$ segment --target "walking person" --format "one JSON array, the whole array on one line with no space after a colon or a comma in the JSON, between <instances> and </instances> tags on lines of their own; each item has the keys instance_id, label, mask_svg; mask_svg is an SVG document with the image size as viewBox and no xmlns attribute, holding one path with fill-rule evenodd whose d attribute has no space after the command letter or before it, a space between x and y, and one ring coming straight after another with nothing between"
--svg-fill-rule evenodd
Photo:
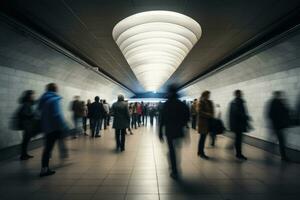
<instances>
[{"instance_id":1,"label":"walking person","mask_svg":"<svg viewBox=\"0 0 300 200\"><path fill-rule=\"evenodd\" d=\"M186 125L189 119L189 110L187 106L179 100L176 91L176 86L171 85L168 90L168 100L162 105L160 115L161 119L159 123L159 137L162 142L164 133L166 137L169 150L169 158L171 171L170 176L175 179L177 179L179 174L176 152L178 143L185 137L186 130ZM163 128L165 128L165 132L163 133Z\"/></svg>"},{"instance_id":2,"label":"walking person","mask_svg":"<svg viewBox=\"0 0 300 200\"><path fill-rule=\"evenodd\" d=\"M74 99L74 101L72 101L71 106L71 110L73 113L73 120L76 131L77 129L76 133L73 138L77 138L78 137L77 133L80 133L81 131L81 126L80 126L82 123L82 104L80 100L80 96L75 96Z\"/></svg>"},{"instance_id":3,"label":"walking person","mask_svg":"<svg viewBox=\"0 0 300 200\"><path fill-rule=\"evenodd\" d=\"M290 110L285 102L284 97L284 93L281 91L275 91L271 100L270 103L267 113L268 113L268 117L271 123L272 128L274 133L277 137L279 143L279 147L281 158L284 161L289 161L289 160L286 154L285 147L286 149L284 130L290 126L291 124Z\"/></svg>"},{"instance_id":4,"label":"walking person","mask_svg":"<svg viewBox=\"0 0 300 200\"><path fill-rule=\"evenodd\" d=\"M214 116L214 109L213 102L209 99L210 97L210 91L204 91L201 96L200 99L198 107L198 132L200 135L198 146L198 156L199 156L204 159L209 159L209 158L205 153L204 151L206 138L209 132L209 122Z\"/></svg>"},{"instance_id":5,"label":"walking person","mask_svg":"<svg viewBox=\"0 0 300 200\"><path fill-rule=\"evenodd\" d=\"M113 104L112 107L112 114L114 118L113 121L113 127L115 130L116 150L124 151L125 149L125 138L126 130L129 126L130 118L129 112L128 105L124 100L124 96L122 95L118 95L118 101Z\"/></svg>"},{"instance_id":6,"label":"walking person","mask_svg":"<svg viewBox=\"0 0 300 200\"><path fill-rule=\"evenodd\" d=\"M40 174L41 177L46 176L52 175L56 172L49 168L49 161L52 150L56 141L61 138L64 133L68 130L62 111L60 104L62 98L57 94L58 88L55 83L51 83L46 86L46 91L40 99L38 108L39 108L41 115L41 122L42 130L45 134L45 144L42 156L42 166Z\"/></svg>"},{"instance_id":7,"label":"walking person","mask_svg":"<svg viewBox=\"0 0 300 200\"><path fill-rule=\"evenodd\" d=\"M197 114L197 99L194 99L193 103L192 101L191 110L191 123L192 129L195 129L196 131Z\"/></svg>"},{"instance_id":8,"label":"walking person","mask_svg":"<svg viewBox=\"0 0 300 200\"><path fill-rule=\"evenodd\" d=\"M87 131L87 127L88 111L88 107L83 100L81 103L82 104L81 106L83 110L82 117L83 127L83 131L85 136L88 136Z\"/></svg>"},{"instance_id":9,"label":"walking person","mask_svg":"<svg viewBox=\"0 0 300 200\"><path fill-rule=\"evenodd\" d=\"M110 112L109 106L107 102L105 101L107 100L103 100L103 107L105 111L104 117L103 121L104 129L107 129L109 116Z\"/></svg>"},{"instance_id":10,"label":"walking person","mask_svg":"<svg viewBox=\"0 0 300 200\"><path fill-rule=\"evenodd\" d=\"M141 125L142 111L142 107L141 103L137 103L137 119L138 127L142 126Z\"/></svg>"},{"instance_id":11,"label":"walking person","mask_svg":"<svg viewBox=\"0 0 300 200\"><path fill-rule=\"evenodd\" d=\"M38 133L39 131L39 122L37 117L37 113L35 109L35 102L36 104L35 97L35 92L32 90L28 90L23 93L23 94L20 100L21 107L20 108L18 115L23 133L23 137L22 141L21 150L20 160L27 160L31 158L33 158L33 156L28 154L28 145L32 137Z\"/></svg>"},{"instance_id":12,"label":"walking person","mask_svg":"<svg viewBox=\"0 0 300 200\"><path fill-rule=\"evenodd\" d=\"M105 111L103 107L102 103L100 103L100 99L97 95L95 98L95 102L92 103L90 107L90 112L89 114L91 122L91 137L101 137L101 130L100 132L101 126L101 121L104 117L105 113Z\"/></svg>"},{"instance_id":13,"label":"walking person","mask_svg":"<svg viewBox=\"0 0 300 200\"><path fill-rule=\"evenodd\" d=\"M250 117L248 114L244 99L243 98L243 94L241 90L237 90L233 92L235 97L230 104L229 120L230 129L235 135L235 140L236 158L243 160L247 160L247 156L246 158L242 153L242 149L243 133L248 131L250 126L249 123Z\"/></svg>"},{"instance_id":14,"label":"walking person","mask_svg":"<svg viewBox=\"0 0 300 200\"><path fill-rule=\"evenodd\" d=\"M137 103L136 101L133 105L132 110L132 125L133 123L132 129L134 125L135 129L137 129L137 120L138 116L137 109Z\"/></svg>"}]
</instances>

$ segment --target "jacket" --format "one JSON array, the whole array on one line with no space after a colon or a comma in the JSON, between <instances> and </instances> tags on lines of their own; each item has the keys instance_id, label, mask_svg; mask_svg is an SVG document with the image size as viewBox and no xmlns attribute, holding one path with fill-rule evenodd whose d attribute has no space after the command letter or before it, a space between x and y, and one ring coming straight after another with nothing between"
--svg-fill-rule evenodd
<instances>
[{"instance_id":1,"label":"jacket","mask_svg":"<svg viewBox=\"0 0 300 200\"><path fill-rule=\"evenodd\" d=\"M43 132L47 134L56 131L64 131L68 129L67 125L66 125L64 117L61 109L60 102L62 98L56 93L54 92L45 92L41 97L39 101L38 109L40 110L41 118L41 127Z\"/></svg>"},{"instance_id":2,"label":"jacket","mask_svg":"<svg viewBox=\"0 0 300 200\"><path fill-rule=\"evenodd\" d=\"M114 118L113 121L113 128L118 129L124 129L129 128L130 117L128 105L126 102L122 101L117 101L119 102L115 102L112 106L112 114Z\"/></svg>"},{"instance_id":3,"label":"jacket","mask_svg":"<svg viewBox=\"0 0 300 200\"><path fill-rule=\"evenodd\" d=\"M213 102L210 100L201 100L198 105L198 133L203 134L207 134L209 131L210 120L213 119L214 115L214 109Z\"/></svg>"},{"instance_id":4,"label":"jacket","mask_svg":"<svg viewBox=\"0 0 300 200\"><path fill-rule=\"evenodd\" d=\"M105 115L105 111L102 103L98 102L94 102L90 105L89 116L92 119L100 119L104 117Z\"/></svg>"},{"instance_id":5,"label":"jacket","mask_svg":"<svg viewBox=\"0 0 300 200\"><path fill-rule=\"evenodd\" d=\"M287 128L289 127L291 122L290 118L289 111L288 107L286 106L282 100L273 98L275 99L273 99L271 100L268 112L268 116L271 122L273 128L278 130L282 129Z\"/></svg>"},{"instance_id":6,"label":"jacket","mask_svg":"<svg viewBox=\"0 0 300 200\"><path fill-rule=\"evenodd\" d=\"M246 109L244 100L240 98L236 98L230 103L229 120L230 130L233 132L241 133L243 132L247 132L249 127L249 121L250 117L249 117Z\"/></svg>"},{"instance_id":7,"label":"jacket","mask_svg":"<svg viewBox=\"0 0 300 200\"><path fill-rule=\"evenodd\" d=\"M166 137L170 139L174 139L179 138L184 136L184 128L186 125L189 119L189 109L184 103L179 100L175 98L174 99L170 99L165 102L162 106L160 114L161 115L160 128L160 134L162 134L162 128L165 127L165 133Z\"/></svg>"}]
</instances>

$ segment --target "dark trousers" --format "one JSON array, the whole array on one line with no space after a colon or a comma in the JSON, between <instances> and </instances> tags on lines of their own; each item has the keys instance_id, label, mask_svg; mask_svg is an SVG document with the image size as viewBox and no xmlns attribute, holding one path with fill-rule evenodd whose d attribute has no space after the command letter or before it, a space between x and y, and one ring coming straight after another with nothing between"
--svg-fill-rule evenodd
<instances>
[{"instance_id":1,"label":"dark trousers","mask_svg":"<svg viewBox=\"0 0 300 200\"><path fill-rule=\"evenodd\" d=\"M97 135L99 135L99 134L101 127L101 119L91 119L91 127L92 135L91 133L92 137L93 137Z\"/></svg>"},{"instance_id":2,"label":"dark trousers","mask_svg":"<svg viewBox=\"0 0 300 200\"><path fill-rule=\"evenodd\" d=\"M192 118L191 125L193 129L196 129L196 118L197 116L196 115L192 115Z\"/></svg>"},{"instance_id":3,"label":"dark trousers","mask_svg":"<svg viewBox=\"0 0 300 200\"><path fill-rule=\"evenodd\" d=\"M137 114L137 121L139 128L141 124L141 114Z\"/></svg>"},{"instance_id":4,"label":"dark trousers","mask_svg":"<svg viewBox=\"0 0 300 200\"><path fill-rule=\"evenodd\" d=\"M55 143L61 136L61 132L59 131L53 131L55 132L48 133L45 138L45 145L42 156L42 168L48 167L49 165L49 161L51 153Z\"/></svg>"},{"instance_id":5,"label":"dark trousers","mask_svg":"<svg viewBox=\"0 0 300 200\"><path fill-rule=\"evenodd\" d=\"M83 128L85 134L87 130L87 117L83 117Z\"/></svg>"},{"instance_id":6,"label":"dark trousers","mask_svg":"<svg viewBox=\"0 0 300 200\"><path fill-rule=\"evenodd\" d=\"M137 114L133 113L131 119L131 128L133 128L137 129Z\"/></svg>"},{"instance_id":7,"label":"dark trousers","mask_svg":"<svg viewBox=\"0 0 300 200\"><path fill-rule=\"evenodd\" d=\"M167 136L167 140L169 151L169 157L172 173L176 173L174 174L178 173L177 165L176 150L174 143L174 139L168 138Z\"/></svg>"},{"instance_id":8,"label":"dark trousers","mask_svg":"<svg viewBox=\"0 0 300 200\"><path fill-rule=\"evenodd\" d=\"M285 145L285 138L283 134L284 134L282 129L278 129L273 131L275 132L275 133L277 137L279 144L279 149L281 157L281 158L285 159L286 158Z\"/></svg>"},{"instance_id":9,"label":"dark trousers","mask_svg":"<svg viewBox=\"0 0 300 200\"><path fill-rule=\"evenodd\" d=\"M241 156L242 154L242 147L243 133L241 132L234 132L235 134L235 144L236 152L236 156Z\"/></svg>"},{"instance_id":10,"label":"dark trousers","mask_svg":"<svg viewBox=\"0 0 300 200\"><path fill-rule=\"evenodd\" d=\"M200 134L200 136L198 144L198 154L200 155L204 155L205 153L204 154L205 143L207 135L208 134L202 134L204 133Z\"/></svg>"},{"instance_id":11,"label":"dark trousers","mask_svg":"<svg viewBox=\"0 0 300 200\"><path fill-rule=\"evenodd\" d=\"M23 134L23 136L21 148L21 156L26 156L28 154L27 151L28 145L32 136L32 132L31 134L30 132L25 130Z\"/></svg>"},{"instance_id":12,"label":"dark trousers","mask_svg":"<svg viewBox=\"0 0 300 200\"><path fill-rule=\"evenodd\" d=\"M103 121L104 130L105 129L107 129L107 116L104 116Z\"/></svg>"},{"instance_id":13,"label":"dark trousers","mask_svg":"<svg viewBox=\"0 0 300 200\"><path fill-rule=\"evenodd\" d=\"M126 129L116 129L115 132L116 148L121 150L125 150L125 139Z\"/></svg>"},{"instance_id":14,"label":"dark trousers","mask_svg":"<svg viewBox=\"0 0 300 200\"><path fill-rule=\"evenodd\" d=\"M216 136L216 134L214 133L210 133L211 143L212 146L215 146Z\"/></svg>"},{"instance_id":15,"label":"dark trousers","mask_svg":"<svg viewBox=\"0 0 300 200\"><path fill-rule=\"evenodd\" d=\"M154 115L150 115L150 121L151 127L153 124Z\"/></svg>"}]
</instances>

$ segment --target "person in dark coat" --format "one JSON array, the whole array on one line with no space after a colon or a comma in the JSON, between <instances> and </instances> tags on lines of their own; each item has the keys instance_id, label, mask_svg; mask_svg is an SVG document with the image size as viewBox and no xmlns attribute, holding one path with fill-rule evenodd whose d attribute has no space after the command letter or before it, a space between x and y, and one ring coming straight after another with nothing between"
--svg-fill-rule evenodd
<instances>
[{"instance_id":1,"label":"person in dark coat","mask_svg":"<svg viewBox=\"0 0 300 200\"><path fill-rule=\"evenodd\" d=\"M214 106L212 101L210 99L209 101L210 95L210 91L204 91L201 96L200 99L198 106L198 132L200 135L198 146L198 156L199 156L204 159L209 159L209 158L205 153L204 151L206 138L210 130L209 131L210 120L214 118Z\"/></svg>"},{"instance_id":2,"label":"person in dark coat","mask_svg":"<svg viewBox=\"0 0 300 200\"><path fill-rule=\"evenodd\" d=\"M243 94L241 90L236 90L234 93L235 98L230 104L229 121L230 129L235 135L235 139L236 157L239 159L243 160L247 160L247 159L242 153L242 147L243 133L248 131L249 129L249 122L250 118L248 114L245 102L242 98Z\"/></svg>"},{"instance_id":3,"label":"person in dark coat","mask_svg":"<svg viewBox=\"0 0 300 200\"><path fill-rule=\"evenodd\" d=\"M100 128L101 130L101 121L104 117L105 115L105 111L103 106L101 102L100 104L100 99L97 95L95 98L95 102L94 102L90 105L89 118L90 116L91 126L91 137L101 137Z\"/></svg>"},{"instance_id":4,"label":"person in dark coat","mask_svg":"<svg viewBox=\"0 0 300 200\"><path fill-rule=\"evenodd\" d=\"M198 107L197 99L194 99L193 103L192 101L191 110L191 123L192 129L195 129L196 131L197 114L197 105Z\"/></svg>"},{"instance_id":5,"label":"person in dark coat","mask_svg":"<svg viewBox=\"0 0 300 200\"><path fill-rule=\"evenodd\" d=\"M29 143L32 136L34 136L38 130L37 129L38 124L36 112L34 107L36 102L35 99L34 94L35 94L33 90L28 90L23 93L22 99L21 97L20 102L21 106L20 113L20 120L23 131L23 138L21 148L21 154L20 159L23 160L27 160L31 158L33 158L33 156L29 155L27 149Z\"/></svg>"},{"instance_id":6,"label":"person in dark coat","mask_svg":"<svg viewBox=\"0 0 300 200\"><path fill-rule=\"evenodd\" d=\"M176 154L176 148L175 144L185 136L185 131L186 125L189 119L189 108L182 102L178 98L176 91L176 85L170 85L168 92L168 100L163 104L161 104L160 118L159 125L159 137L162 142L163 140L163 128L165 129L164 133L166 137L169 150L169 158L171 166L171 172L170 177L177 179L178 177L178 172Z\"/></svg>"},{"instance_id":7,"label":"person in dark coat","mask_svg":"<svg viewBox=\"0 0 300 200\"><path fill-rule=\"evenodd\" d=\"M277 136L279 144L279 148L281 156L282 161L287 161L289 160L287 156L286 155L285 146L285 142L284 129L288 128L290 126L291 122L290 113L289 109L284 101L283 96L283 92L279 91L275 91L273 94L273 98L271 99L269 107L267 113L268 113L268 117L271 123L272 128L275 135Z\"/></svg>"},{"instance_id":8,"label":"person in dark coat","mask_svg":"<svg viewBox=\"0 0 300 200\"><path fill-rule=\"evenodd\" d=\"M125 141L126 129L129 128L130 118L129 110L128 105L124 100L124 96L123 95L119 95L118 97L118 101L113 104L112 107L112 114L114 118L113 121L113 128L115 129L116 149L117 150L124 151L125 149Z\"/></svg>"}]
</instances>

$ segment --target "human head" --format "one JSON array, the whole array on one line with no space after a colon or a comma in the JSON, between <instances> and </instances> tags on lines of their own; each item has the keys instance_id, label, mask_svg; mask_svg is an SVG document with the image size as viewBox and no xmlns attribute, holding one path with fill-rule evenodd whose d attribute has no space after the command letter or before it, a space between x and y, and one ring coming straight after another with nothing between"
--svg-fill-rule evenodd
<instances>
[{"instance_id":1,"label":"human head","mask_svg":"<svg viewBox=\"0 0 300 200\"><path fill-rule=\"evenodd\" d=\"M32 90L28 90L24 91L21 98L20 99L20 103L33 102L34 100L34 96L35 92Z\"/></svg>"},{"instance_id":2,"label":"human head","mask_svg":"<svg viewBox=\"0 0 300 200\"><path fill-rule=\"evenodd\" d=\"M235 90L234 92L234 96L237 98L241 98L243 95L242 91L240 90Z\"/></svg>"},{"instance_id":3,"label":"human head","mask_svg":"<svg viewBox=\"0 0 300 200\"><path fill-rule=\"evenodd\" d=\"M206 90L207 91L202 92L200 99L203 100L208 100L210 96L210 91Z\"/></svg>"},{"instance_id":4,"label":"human head","mask_svg":"<svg viewBox=\"0 0 300 200\"><path fill-rule=\"evenodd\" d=\"M100 101L100 97L98 96L97 96L94 98L95 102L99 102Z\"/></svg>"},{"instance_id":5,"label":"human head","mask_svg":"<svg viewBox=\"0 0 300 200\"><path fill-rule=\"evenodd\" d=\"M124 96L121 94L119 94L118 97L118 101L124 101Z\"/></svg>"},{"instance_id":6,"label":"human head","mask_svg":"<svg viewBox=\"0 0 300 200\"><path fill-rule=\"evenodd\" d=\"M57 92L58 90L58 88L56 84L54 83L50 83L46 85L46 91L49 92Z\"/></svg>"},{"instance_id":7,"label":"human head","mask_svg":"<svg viewBox=\"0 0 300 200\"><path fill-rule=\"evenodd\" d=\"M91 101L89 98L87 101L88 104L92 102Z\"/></svg>"},{"instance_id":8,"label":"human head","mask_svg":"<svg viewBox=\"0 0 300 200\"><path fill-rule=\"evenodd\" d=\"M283 92L281 91L274 91L273 93L273 97L279 99L281 99L283 96Z\"/></svg>"},{"instance_id":9,"label":"human head","mask_svg":"<svg viewBox=\"0 0 300 200\"><path fill-rule=\"evenodd\" d=\"M178 97L177 90L177 85L176 84L172 84L168 86L167 94L168 98L169 99L173 99Z\"/></svg>"},{"instance_id":10,"label":"human head","mask_svg":"<svg viewBox=\"0 0 300 200\"><path fill-rule=\"evenodd\" d=\"M104 98L103 101L104 105L106 102L106 100Z\"/></svg>"}]
</instances>

